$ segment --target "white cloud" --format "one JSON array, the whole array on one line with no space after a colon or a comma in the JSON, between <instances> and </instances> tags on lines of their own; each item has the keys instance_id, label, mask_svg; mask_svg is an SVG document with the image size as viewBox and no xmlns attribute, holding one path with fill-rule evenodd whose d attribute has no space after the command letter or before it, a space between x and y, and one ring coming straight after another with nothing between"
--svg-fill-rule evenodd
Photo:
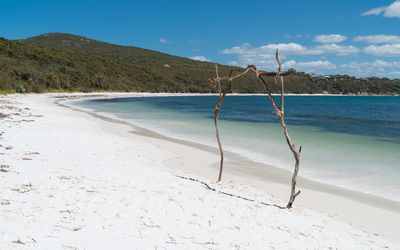
<instances>
[{"instance_id":1,"label":"white cloud","mask_svg":"<svg viewBox=\"0 0 400 250\"><path fill-rule=\"evenodd\" d=\"M203 56L196 56L189 58L194 60L201 61L208 61L206 62L211 61L209 60Z\"/></svg>"},{"instance_id":2,"label":"white cloud","mask_svg":"<svg viewBox=\"0 0 400 250\"><path fill-rule=\"evenodd\" d=\"M161 43L169 44L171 43L167 40L163 38L160 38L159 41Z\"/></svg>"},{"instance_id":3,"label":"white cloud","mask_svg":"<svg viewBox=\"0 0 400 250\"><path fill-rule=\"evenodd\" d=\"M389 77L395 78L396 77L400 77L400 61L390 61L376 60L372 62L353 62L346 64L341 65L342 70L348 72L349 74L364 77L370 76Z\"/></svg>"},{"instance_id":4,"label":"white cloud","mask_svg":"<svg viewBox=\"0 0 400 250\"><path fill-rule=\"evenodd\" d=\"M286 69L295 68L297 62L294 60L290 60L285 62L282 64L283 69Z\"/></svg>"},{"instance_id":5,"label":"white cloud","mask_svg":"<svg viewBox=\"0 0 400 250\"><path fill-rule=\"evenodd\" d=\"M240 46L235 46L231 48L222 50L221 53L224 54L243 54L247 53L251 50L252 50L249 43L245 43Z\"/></svg>"},{"instance_id":6,"label":"white cloud","mask_svg":"<svg viewBox=\"0 0 400 250\"><path fill-rule=\"evenodd\" d=\"M336 65L328 61L320 61L322 60L317 61L299 62L294 61L296 60L291 60L286 62L282 65L284 69L294 68L297 70L305 71L308 72L317 70L329 70L336 69Z\"/></svg>"},{"instance_id":7,"label":"white cloud","mask_svg":"<svg viewBox=\"0 0 400 250\"><path fill-rule=\"evenodd\" d=\"M229 54L236 54L239 60L228 63L234 65L246 66L248 64L253 64L263 70L270 71L277 71L277 64L275 58L275 48L280 48L280 56L282 60L282 64L284 71L290 68L294 68L299 71L312 72L319 74L323 74L335 72L363 77L374 76L396 78L400 78L400 61L393 61L377 60L370 62L352 62L338 66L326 59L309 61L295 60L290 60L286 58L291 55L299 56L304 55L313 55L330 54L341 55L359 53L359 48L352 46L343 46L335 44L325 44L308 48L299 44L293 43L286 44L269 44L258 47L251 47L249 43L223 50L222 53ZM380 46L372 45L364 48L364 52L374 55L385 56L389 56L400 55L400 44L387 44ZM370 41L364 38L359 41Z\"/></svg>"},{"instance_id":8,"label":"white cloud","mask_svg":"<svg viewBox=\"0 0 400 250\"><path fill-rule=\"evenodd\" d=\"M395 56L400 56L400 43L396 44L388 44L377 46L378 45L373 45L365 47L363 50L365 53L370 54L376 56L384 56L388 57Z\"/></svg>"},{"instance_id":9,"label":"white cloud","mask_svg":"<svg viewBox=\"0 0 400 250\"><path fill-rule=\"evenodd\" d=\"M234 66L238 66L238 62L236 61L230 61L229 60L228 65Z\"/></svg>"},{"instance_id":10,"label":"white cloud","mask_svg":"<svg viewBox=\"0 0 400 250\"><path fill-rule=\"evenodd\" d=\"M245 66L249 64L254 65L262 69L267 70L277 70L277 63L275 59L275 52L278 47L279 49L280 59L285 59L287 54L297 55L306 54L308 49L303 46L295 43L281 44L270 44L258 47L253 48L250 44L246 43L245 44L222 50L221 53L226 54L233 54L238 56L238 61L235 61L238 65Z\"/></svg>"},{"instance_id":11,"label":"white cloud","mask_svg":"<svg viewBox=\"0 0 400 250\"><path fill-rule=\"evenodd\" d=\"M326 54L347 55L357 53L361 50L354 46L343 46L335 44L326 44L308 48L299 44L295 43L268 44L256 48L251 47L249 43L245 43L245 44L227 49L222 50L221 53L226 54L236 54L242 57L254 57L266 59L270 59L275 57L275 53L276 49L279 49L279 52L283 59L288 55L317 55Z\"/></svg>"},{"instance_id":12,"label":"white cloud","mask_svg":"<svg viewBox=\"0 0 400 250\"><path fill-rule=\"evenodd\" d=\"M387 8L387 6L383 6L383 7L374 8L361 14L362 16L373 15L378 15L385 11Z\"/></svg>"},{"instance_id":13,"label":"white cloud","mask_svg":"<svg viewBox=\"0 0 400 250\"><path fill-rule=\"evenodd\" d=\"M272 53L273 56L277 48L278 50L279 48L279 53L283 54L284 55L302 55L309 54L313 53L310 51L305 47L299 44L295 43L282 43L280 44L270 44L262 46L258 48L255 49L259 51L259 52L263 52Z\"/></svg>"},{"instance_id":14,"label":"white cloud","mask_svg":"<svg viewBox=\"0 0 400 250\"><path fill-rule=\"evenodd\" d=\"M379 68L400 68L400 61L394 61L390 62L382 60L376 60L372 62L360 62L362 63L356 62L352 62L348 64L344 64L340 66L343 67L351 67L355 68L362 67L371 67L376 69Z\"/></svg>"},{"instance_id":15,"label":"white cloud","mask_svg":"<svg viewBox=\"0 0 400 250\"><path fill-rule=\"evenodd\" d=\"M393 72L388 72L388 75L391 77L396 78L400 78L400 71L391 71Z\"/></svg>"},{"instance_id":16,"label":"white cloud","mask_svg":"<svg viewBox=\"0 0 400 250\"><path fill-rule=\"evenodd\" d=\"M395 1L395 2L388 6L384 13L384 16L389 17L400 17L400 1Z\"/></svg>"},{"instance_id":17,"label":"white cloud","mask_svg":"<svg viewBox=\"0 0 400 250\"><path fill-rule=\"evenodd\" d=\"M315 36L314 40L315 42L324 43L339 43L347 39L347 37L339 34L331 34L327 35L319 35Z\"/></svg>"},{"instance_id":18,"label":"white cloud","mask_svg":"<svg viewBox=\"0 0 400 250\"><path fill-rule=\"evenodd\" d=\"M295 43L268 44L258 47L253 48L249 43L245 43L240 46L235 46L231 48L222 50L221 53L226 54L248 55L252 55L261 57L270 58L274 58L276 49L279 49L279 53L283 55L300 55L311 54L311 52L305 47L299 44Z\"/></svg>"},{"instance_id":19,"label":"white cloud","mask_svg":"<svg viewBox=\"0 0 400 250\"><path fill-rule=\"evenodd\" d=\"M296 63L296 67L297 67L300 69L304 69L308 71L310 69L318 69L329 70L336 69L336 65L328 61L320 61L320 60L318 61L300 62Z\"/></svg>"},{"instance_id":20,"label":"white cloud","mask_svg":"<svg viewBox=\"0 0 400 250\"><path fill-rule=\"evenodd\" d=\"M333 43L334 44L326 44L314 47L313 50L317 52L318 51L319 53L317 54L329 54L327 53L335 54L341 56L343 56L351 54L355 54L359 52L360 50L359 48L351 45L347 46L338 45Z\"/></svg>"},{"instance_id":21,"label":"white cloud","mask_svg":"<svg viewBox=\"0 0 400 250\"><path fill-rule=\"evenodd\" d=\"M308 48L300 44L294 43L269 44L257 47L251 47L250 44L246 43L245 44L222 50L220 53L237 55L237 65L245 66L249 64L254 65L264 70L271 71L275 71L277 68L277 63L275 57L275 52L278 47L280 58L284 60L291 55L299 56L306 55L318 55L325 54L346 55L358 53L360 49L353 46L343 46L335 44L326 44ZM301 70L309 71L314 70L331 70L336 68L336 65L328 61L297 62L293 60L289 60L283 63L283 69L294 68Z\"/></svg>"},{"instance_id":22,"label":"white cloud","mask_svg":"<svg viewBox=\"0 0 400 250\"><path fill-rule=\"evenodd\" d=\"M303 34L299 33L298 34L291 36L293 35L285 34L284 37L288 39L297 38L302 38L303 36Z\"/></svg>"},{"instance_id":23,"label":"white cloud","mask_svg":"<svg viewBox=\"0 0 400 250\"><path fill-rule=\"evenodd\" d=\"M360 42L365 42L370 44L389 43L400 43L400 36L392 35L379 34L377 35L359 36L356 37L352 40Z\"/></svg>"},{"instance_id":24,"label":"white cloud","mask_svg":"<svg viewBox=\"0 0 400 250\"><path fill-rule=\"evenodd\" d=\"M400 19L400 1L396 1L394 2L388 6L384 6L372 9L363 13L362 12L362 16L371 15L378 15L383 13L383 16L388 17L399 17Z\"/></svg>"}]
</instances>

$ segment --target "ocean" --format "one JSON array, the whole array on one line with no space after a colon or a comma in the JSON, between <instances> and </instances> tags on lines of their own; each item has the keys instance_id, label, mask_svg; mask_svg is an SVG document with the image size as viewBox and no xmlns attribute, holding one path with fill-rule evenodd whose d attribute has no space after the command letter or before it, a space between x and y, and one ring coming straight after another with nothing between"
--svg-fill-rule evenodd
<instances>
[{"instance_id":1,"label":"ocean","mask_svg":"<svg viewBox=\"0 0 400 250\"><path fill-rule=\"evenodd\" d=\"M301 96L290 95L285 97L285 118L289 133L296 147L302 146L300 175L312 180L367 193L395 201L400 203L400 96ZM214 109L218 100L217 96L165 96L161 97L144 97L78 100L75 104L103 115L120 119L170 137L191 141L218 148L215 136L214 119ZM252 160L292 171L294 164L294 159L287 145L278 119L267 96L261 95L232 95L226 97L221 110L219 121L220 134L224 150L234 152ZM280 103L280 97L276 96L277 103Z\"/></svg>"}]
</instances>

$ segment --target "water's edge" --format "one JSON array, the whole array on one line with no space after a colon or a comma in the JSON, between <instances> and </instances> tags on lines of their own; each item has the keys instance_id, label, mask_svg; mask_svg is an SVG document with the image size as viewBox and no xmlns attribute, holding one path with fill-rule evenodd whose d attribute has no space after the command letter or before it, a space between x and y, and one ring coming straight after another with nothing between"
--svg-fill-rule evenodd
<instances>
[{"instance_id":1,"label":"water's edge","mask_svg":"<svg viewBox=\"0 0 400 250\"><path fill-rule=\"evenodd\" d=\"M291 176L291 172L287 170L253 161L239 154L225 150L225 152L229 158L233 159L226 171L230 171L238 173L243 177L248 178L271 181L289 185L289 181ZM381 208L400 213L400 203L392 200L380 197L376 195L363 192L320 182L299 176L299 186L303 188L324 192L343 197L376 207ZM101 115L97 112L83 108L78 105L68 104L68 101L77 99L78 98L82 100L87 99L93 99L92 97L79 97L56 100L57 104L77 111L86 113L98 118L111 122L114 122L131 126L135 131L131 132L139 135L154 138L184 145L209 152L218 155L218 148L186 140L169 137L131 123L114 116L108 116L103 113ZM244 171L243 167L240 167L241 164L252 167L265 169L265 175L253 174L250 172ZM117 95L111 98L118 98ZM95 97L98 98L105 98L103 97Z\"/></svg>"}]
</instances>

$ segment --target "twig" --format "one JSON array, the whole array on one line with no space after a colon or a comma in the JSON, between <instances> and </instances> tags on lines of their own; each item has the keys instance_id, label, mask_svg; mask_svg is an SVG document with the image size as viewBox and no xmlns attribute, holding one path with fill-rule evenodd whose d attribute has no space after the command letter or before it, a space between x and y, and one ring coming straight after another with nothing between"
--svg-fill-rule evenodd
<instances>
[{"instance_id":1,"label":"twig","mask_svg":"<svg viewBox=\"0 0 400 250\"><path fill-rule=\"evenodd\" d=\"M12 241L12 243L20 244L25 245L24 241L23 243L19 238L15 241Z\"/></svg>"},{"instance_id":2,"label":"twig","mask_svg":"<svg viewBox=\"0 0 400 250\"><path fill-rule=\"evenodd\" d=\"M73 231L78 231L82 229L83 228L79 227L70 228L60 225L54 225L54 227L57 227L67 229Z\"/></svg>"},{"instance_id":3,"label":"twig","mask_svg":"<svg viewBox=\"0 0 400 250\"><path fill-rule=\"evenodd\" d=\"M0 172L6 172L4 173L9 172L9 168L11 168L7 165L0 165Z\"/></svg>"},{"instance_id":4,"label":"twig","mask_svg":"<svg viewBox=\"0 0 400 250\"><path fill-rule=\"evenodd\" d=\"M144 226L149 227L162 228L158 225L149 225L145 223L143 223Z\"/></svg>"},{"instance_id":5,"label":"twig","mask_svg":"<svg viewBox=\"0 0 400 250\"><path fill-rule=\"evenodd\" d=\"M80 248L73 246L61 245L65 248L67 248L77 250Z\"/></svg>"},{"instance_id":6,"label":"twig","mask_svg":"<svg viewBox=\"0 0 400 250\"><path fill-rule=\"evenodd\" d=\"M0 205L9 205L10 203L10 201L8 200L4 200L6 199L0 201Z\"/></svg>"}]
</instances>

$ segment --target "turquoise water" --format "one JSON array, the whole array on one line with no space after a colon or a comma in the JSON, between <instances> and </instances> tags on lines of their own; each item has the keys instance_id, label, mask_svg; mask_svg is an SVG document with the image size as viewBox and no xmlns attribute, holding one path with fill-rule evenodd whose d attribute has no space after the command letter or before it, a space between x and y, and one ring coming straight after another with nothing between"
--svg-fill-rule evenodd
<instances>
[{"instance_id":1,"label":"turquoise water","mask_svg":"<svg viewBox=\"0 0 400 250\"><path fill-rule=\"evenodd\" d=\"M307 178L376 195L385 198L400 202L400 97L328 96L286 96L285 101L286 122L292 139L297 146L302 145L302 162L300 174ZM87 100L77 102L79 106L110 116L116 117L165 135L217 147L213 119L213 110L218 100L217 96L176 96L174 97L145 97ZM293 166L293 158L285 140L279 123L266 96L228 96L222 107L220 119L220 132L224 149L238 153L252 160L291 170Z\"/></svg>"}]
</instances>

